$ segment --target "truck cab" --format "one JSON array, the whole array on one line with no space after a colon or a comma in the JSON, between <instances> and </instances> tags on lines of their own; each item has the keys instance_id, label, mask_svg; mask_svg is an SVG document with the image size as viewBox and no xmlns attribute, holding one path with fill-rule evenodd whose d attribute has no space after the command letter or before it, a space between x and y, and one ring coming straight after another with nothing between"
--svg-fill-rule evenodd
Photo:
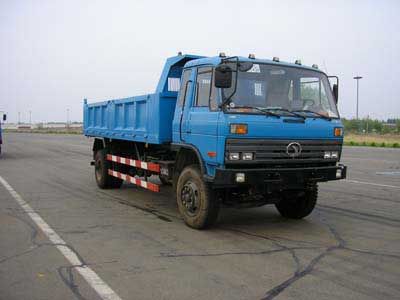
<instances>
[{"instance_id":1,"label":"truck cab","mask_svg":"<svg viewBox=\"0 0 400 300\"><path fill-rule=\"evenodd\" d=\"M317 182L342 179L346 177L346 167L339 164L343 140L343 128L337 108L338 90L338 78L334 78L335 84L331 86L328 76L315 65L311 67L304 66L298 61L294 64L281 62L276 58L269 60L241 57L220 57L204 58L188 61L184 67L173 122L173 146L178 147L187 147L196 152L202 168L204 182L208 182L214 191L223 191L218 197L224 202L247 207L274 203L283 216L301 218L309 214L315 205L317 194ZM308 198L300 204L299 199Z\"/></svg>"}]
</instances>

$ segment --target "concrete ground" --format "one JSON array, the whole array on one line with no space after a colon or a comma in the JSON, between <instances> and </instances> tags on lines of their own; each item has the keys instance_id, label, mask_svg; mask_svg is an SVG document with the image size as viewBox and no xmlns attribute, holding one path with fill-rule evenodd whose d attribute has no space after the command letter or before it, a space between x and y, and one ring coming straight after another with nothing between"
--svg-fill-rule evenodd
<instances>
[{"instance_id":1,"label":"concrete ground","mask_svg":"<svg viewBox=\"0 0 400 300\"><path fill-rule=\"evenodd\" d=\"M5 134L3 153L0 159L0 175L63 240L70 251L80 258L83 267L89 267L122 299L400 299L400 149L357 148L344 148L343 162L349 166L348 180L320 184L319 203L312 215L302 220L288 220L281 218L273 206L244 210L224 209L215 228L204 231L193 230L184 225L178 214L174 196L168 186L159 195L128 184L117 190L101 190L97 188L91 165L91 141L79 135ZM33 221L31 212L23 209L4 184L0 184L0 299L102 299L78 271L80 266L73 266Z\"/></svg>"}]
</instances>

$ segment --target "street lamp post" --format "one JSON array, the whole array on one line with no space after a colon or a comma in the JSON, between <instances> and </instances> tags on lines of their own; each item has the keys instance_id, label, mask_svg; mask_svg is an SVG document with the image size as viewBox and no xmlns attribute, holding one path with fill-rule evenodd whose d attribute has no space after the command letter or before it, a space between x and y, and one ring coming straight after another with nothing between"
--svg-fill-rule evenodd
<instances>
[{"instance_id":1,"label":"street lamp post","mask_svg":"<svg viewBox=\"0 0 400 300\"><path fill-rule=\"evenodd\" d=\"M358 121L359 117L359 80L363 78L362 76L357 76L353 77L357 82L357 96L356 113L356 118Z\"/></svg>"},{"instance_id":2,"label":"street lamp post","mask_svg":"<svg viewBox=\"0 0 400 300\"><path fill-rule=\"evenodd\" d=\"M69 121L70 123L69 119L69 115L70 111L68 107L67 112L67 121L66 128L69 129Z\"/></svg>"}]
</instances>

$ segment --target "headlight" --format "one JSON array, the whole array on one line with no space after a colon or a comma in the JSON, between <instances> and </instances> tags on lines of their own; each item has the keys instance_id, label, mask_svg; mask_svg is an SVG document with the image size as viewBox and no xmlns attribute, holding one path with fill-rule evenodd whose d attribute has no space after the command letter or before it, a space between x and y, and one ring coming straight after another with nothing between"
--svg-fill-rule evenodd
<instances>
[{"instance_id":1,"label":"headlight","mask_svg":"<svg viewBox=\"0 0 400 300\"><path fill-rule=\"evenodd\" d=\"M340 154L336 151L325 151L324 154L324 159L338 159L339 155Z\"/></svg>"},{"instance_id":2,"label":"headlight","mask_svg":"<svg viewBox=\"0 0 400 300\"><path fill-rule=\"evenodd\" d=\"M243 153L242 155L242 159L245 160L253 160L253 153L251 152L247 153Z\"/></svg>"},{"instance_id":3,"label":"headlight","mask_svg":"<svg viewBox=\"0 0 400 300\"><path fill-rule=\"evenodd\" d=\"M239 160L240 158L240 154L238 153L229 153L229 160Z\"/></svg>"}]
</instances>

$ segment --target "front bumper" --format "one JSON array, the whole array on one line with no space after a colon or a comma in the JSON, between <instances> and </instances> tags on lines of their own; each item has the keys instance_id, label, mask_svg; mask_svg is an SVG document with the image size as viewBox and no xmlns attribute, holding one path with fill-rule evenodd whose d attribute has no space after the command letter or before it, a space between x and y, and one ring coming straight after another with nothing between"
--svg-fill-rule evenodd
<instances>
[{"instance_id":1,"label":"front bumper","mask_svg":"<svg viewBox=\"0 0 400 300\"><path fill-rule=\"evenodd\" d=\"M236 187L248 185L268 185L273 186L278 189L296 188L310 182L324 182L334 180L338 180L346 178L347 167L340 164L336 166L312 167L290 168L240 169L217 169L214 179L208 178L212 182L212 186L216 188L229 187ZM244 174L245 180L240 183L236 181L237 172Z\"/></svg>"}]
</instances>

